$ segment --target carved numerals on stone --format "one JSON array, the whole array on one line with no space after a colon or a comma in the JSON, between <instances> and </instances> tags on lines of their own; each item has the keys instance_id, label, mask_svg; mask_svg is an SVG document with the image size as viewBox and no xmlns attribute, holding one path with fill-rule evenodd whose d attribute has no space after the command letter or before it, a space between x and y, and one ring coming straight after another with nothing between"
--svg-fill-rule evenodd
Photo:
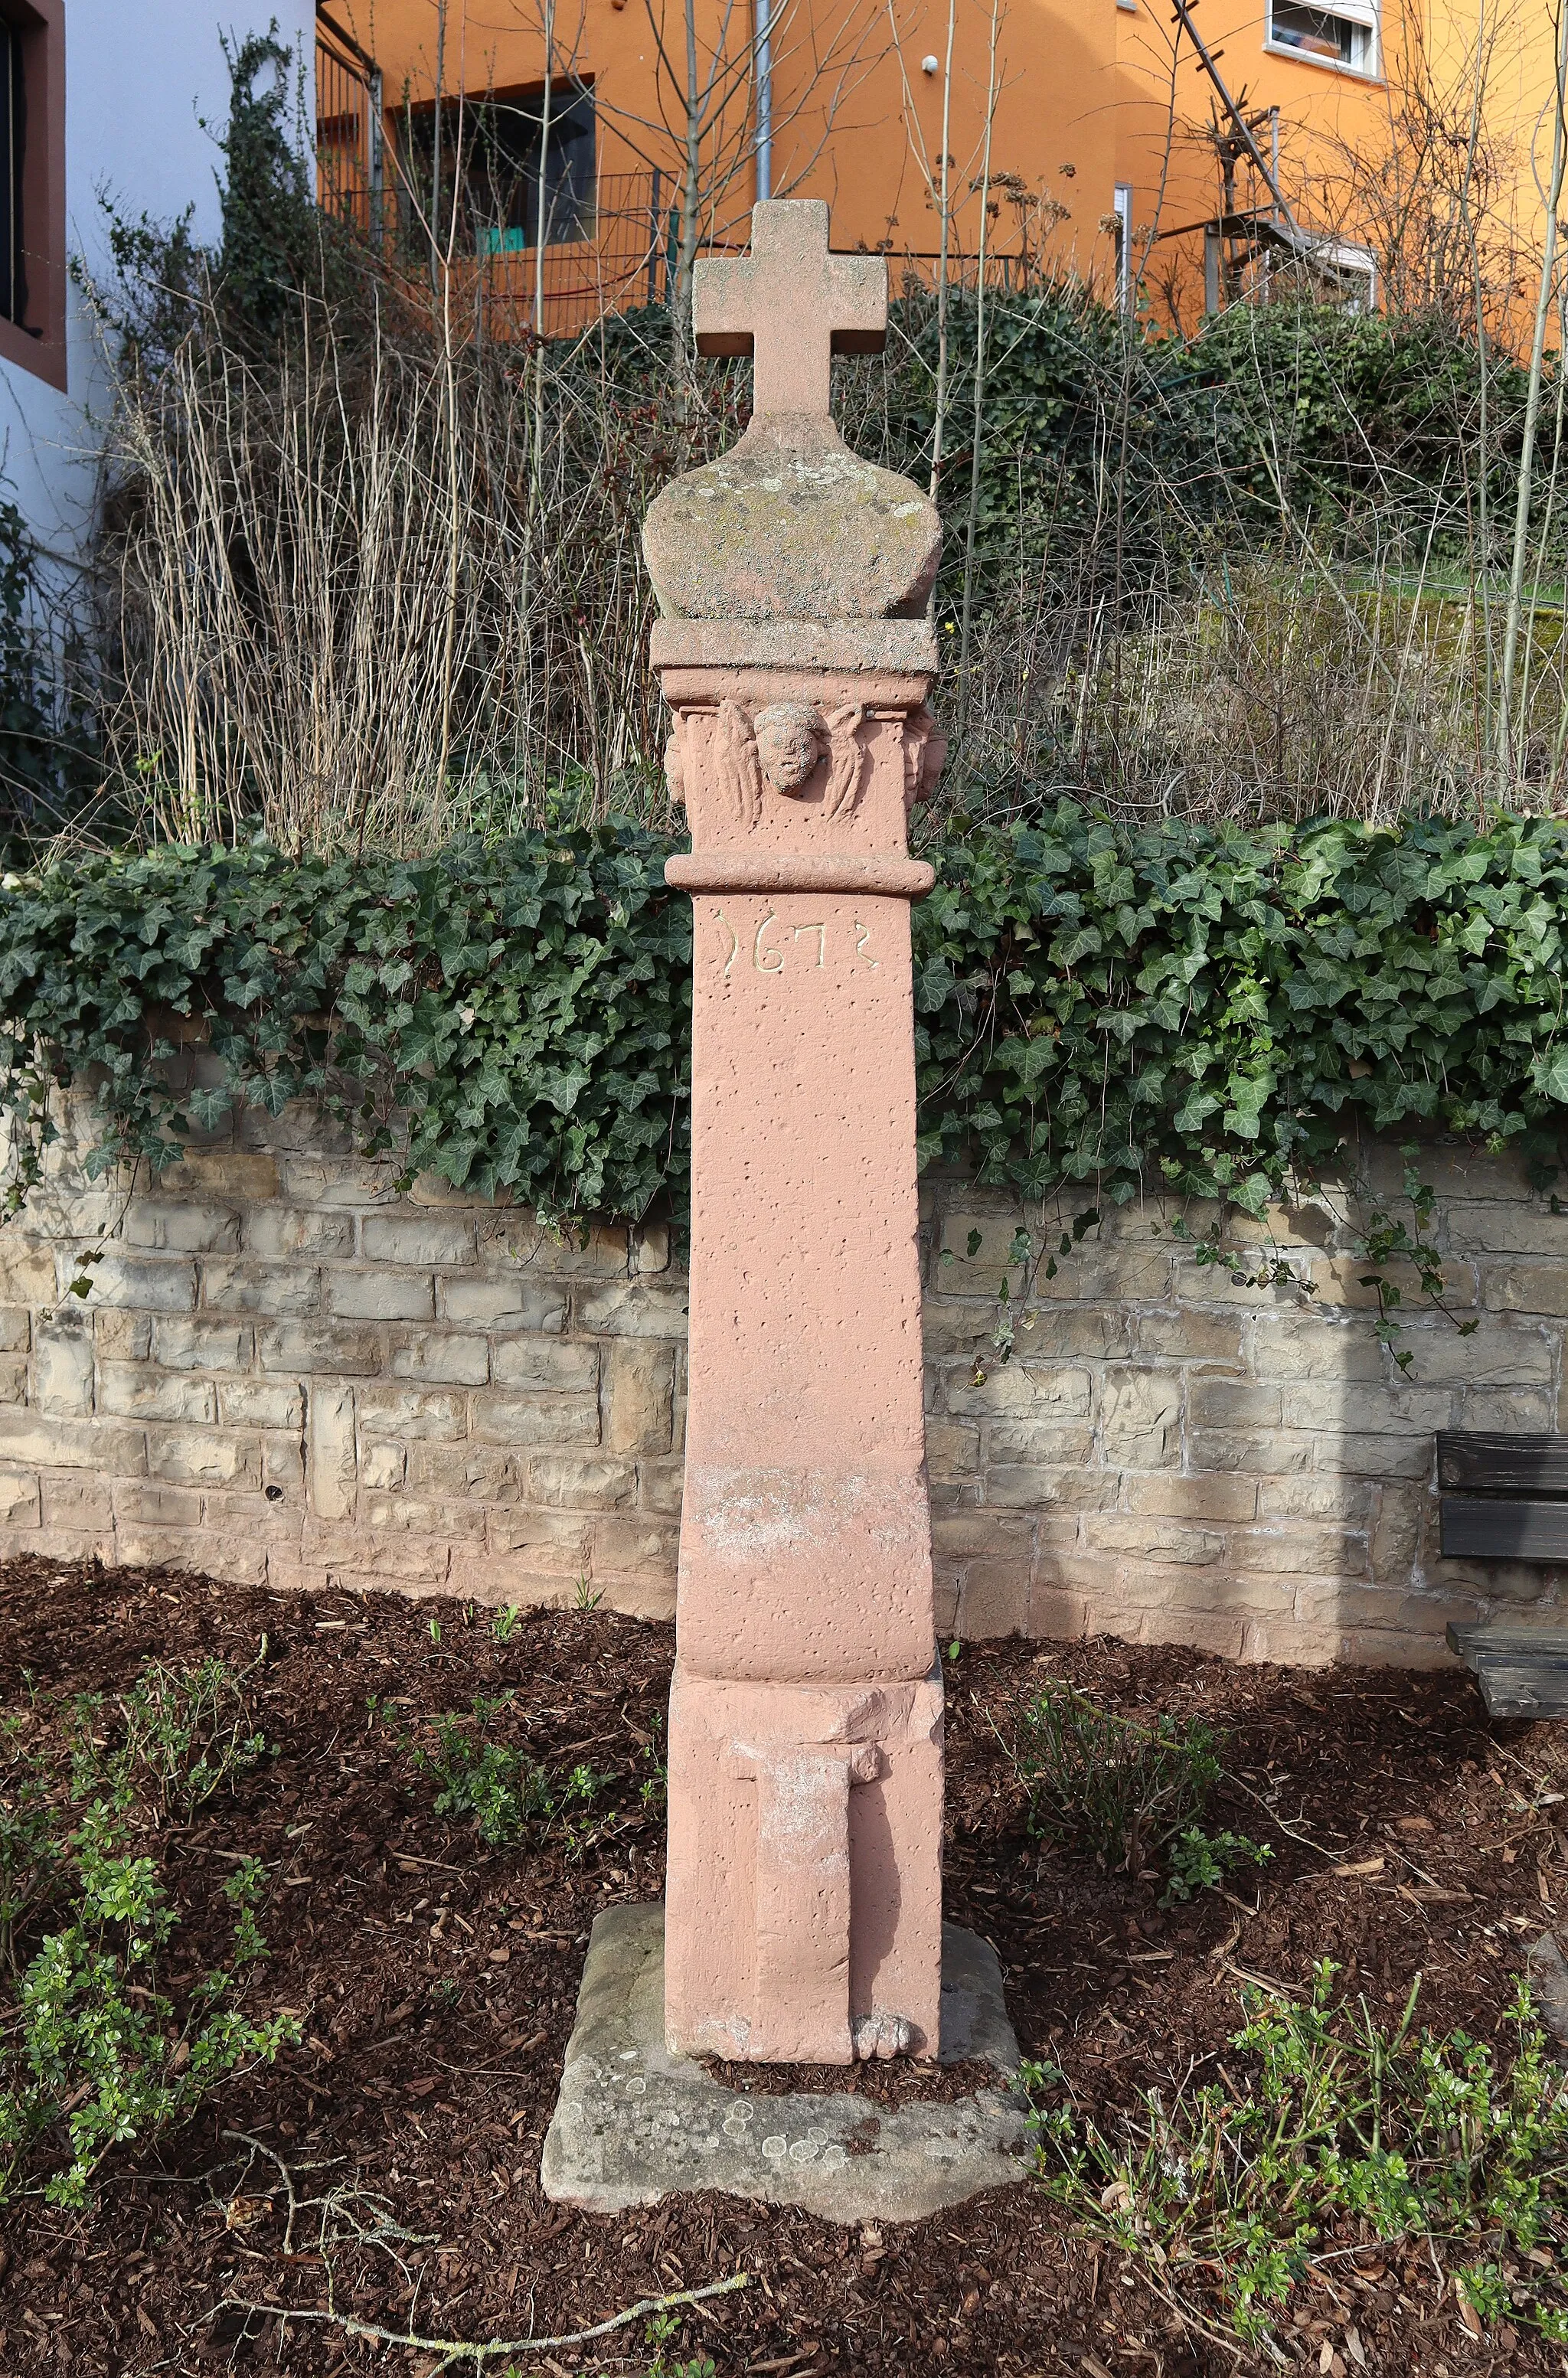
<instances>
[{"instance_id":1,"label":"carved numerals on stone","mask_svg":"<svg viewBox=\"0 0 1568 2378\"><path fill-rule=\"evenodd\" d=\"M844 962L874 971L880 970L881 959L871 953L871 930L858 919L782 923L775 907L770 905L754 930L748 926L745 945L723 907L715 903L711 915L721 937L712 947L721 978L728 984L739 959L743 975L747 968L762 977L802 971L841 971Z\"/></svg>"}]
</instances>

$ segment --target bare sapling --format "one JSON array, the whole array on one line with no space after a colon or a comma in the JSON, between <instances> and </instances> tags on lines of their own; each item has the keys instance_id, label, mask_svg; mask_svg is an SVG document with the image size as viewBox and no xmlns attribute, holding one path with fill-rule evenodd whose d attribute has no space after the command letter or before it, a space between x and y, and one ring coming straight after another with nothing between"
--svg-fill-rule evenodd
<instances>
[{"instance_id":1,"label":"bare sapling","mask_svg":"<svg viewBox=\"0 0 1568 2378\"><path fill-rule=\"evenodd\" d=\"M1529 546L1536 444L1539 429L1547 336L1554 307L1560 214L1568 155L1568 126L1565 123L1565 89L1568 85L1568 13L1561 0L1548 0L1553 36L1553 87L1550 111L1551 128L1550 162L1542 196L1543 215L1540 270L1533 328L1502 651L1500 762L1504 785L1511 788L1518 773L1517 756L1523 723L1515 718L1515 689L1526 575ZM1562 360L1560 350L1559 378L1561 383Z\"/></svg>"}]
</instances>

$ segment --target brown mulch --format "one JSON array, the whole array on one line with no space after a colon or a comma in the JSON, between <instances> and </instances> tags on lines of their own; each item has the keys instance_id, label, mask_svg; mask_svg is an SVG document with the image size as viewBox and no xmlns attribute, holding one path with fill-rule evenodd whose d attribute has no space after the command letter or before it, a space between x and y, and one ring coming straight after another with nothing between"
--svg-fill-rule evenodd
<instances>
[{"instance_id":1,"label":"brown mulch","mask_svg":"<svg viewBox=\"0 0 1568 2378\"><path fill-rule=\"evenodd\" d=\"M21 1560L0 1570L0 1704L125 1686L148 1657L257 1663L246 1689L273 1753L158 1848L182 1916L166 1971L186 1987L225 1952L219 1887L241 1854L262 1856L274 1879L253 2007L300 2011L306 2042L271 2069L229 2082L215 2109L138 2163L112 2162L90 2214L25 2203L0 2216L0 2371L6 2378L220 2371L340 2378L373 2369L434 2378L437 2361L308 2325L211 2314L224 2297L319 2308L329 2275L307 2243L286 2261L278 2169L223 2132L246 2132L288 2165L301 2197L344 2187L363 2221L376 2197L412 2240L334 2255L336 2303L360 2320L473 2340L571 2331L647 2298L747 2270L751 2285L686 2316L667 2357L711 2356L721 2375L947 2372L1169 2378L1234 2367L1117 2260L1079 2239L1036 2189L1022 2185L912 2227L847 2231L796 2213L700 2195L610 2220L551 2206L536 2180L592 1918L604 1906L660 1892L663 1817L655 1782L672 1631L595 1614L528 1615L501 1646L485 1613L390 1596L278 1596L183 1576L104 1571ZM1521 1815L1515 1793L1568 1757L1550 1727L1489 1726L1467 1676L1238 1668L1180 1650L1008 1642L967 1649L951 1666L947 1913L996 1944L1024 2051L1059 2061L1084 2103L1123 2104L1219 2048L1236 2027L1244 1976L1301 1986L1325 1954L1375 2006L1396 2009L1419 1971L1426 2021L1496 2036L1525 1945L1568 1882L1559 1808ZM1032 1843L991 1722L1047 1675L1064 1675L1128 1712L1202 1712L1227 1729L1235 1775L1212 1821L1271 1842L1276 1856L1259 1876L1162 1913L1155 1883L1109 1876ZM1425 2258L1347 2261L1293 2303L1287 2367L1353 2374L1568 2369L1562 2352L1506 2336L1478 2346ZM585 1761L608 1778L579 1848L553 1839L486 1853L468 1822L439 1819L405 1748L420 1721L509 1687L516 1695L496 1730L557 1771ZM520 2372L646 2370L641 2323L592 2348L519 2360Z\"/></svg>"}]
</instances>

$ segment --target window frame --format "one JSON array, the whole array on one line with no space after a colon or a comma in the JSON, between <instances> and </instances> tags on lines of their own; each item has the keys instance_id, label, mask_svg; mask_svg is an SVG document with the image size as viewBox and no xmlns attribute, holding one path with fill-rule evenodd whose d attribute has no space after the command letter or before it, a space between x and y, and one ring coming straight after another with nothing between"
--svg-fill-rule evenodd
<instances>
[{"instance_id":1,"label":"window frame","mask_svg":"<svg viewBox=\"0 0 1568 2378\"><path fill-rule=\"evenodd\" d=\"M1377 312L1381 305L1381 285L1378 260L1373 250L1357 243L1335 241L1323 243L1324 260L1335 270L1347 278L1365 279L1366 299L1355 301L1354 311Z\"/></svg>"},{"instance_id":2,"label":"window frame","mask_svg":"<svg viewBox=\"0 0 1568 2378\"><path fill-rule=\"evenodd\" d=\"M1381 0L1290 0L1290 5L1303 6L1364 31L1367 36L1367 62L1327 57L1299 48L1275 36L1274 20L1277 0L1265 0L1263 47L1266 53L1307 66L1371 81L1382 79Z\"/></svg>"},{"instance_id":3,"label":"window frame","mask_svg":"<svg viewBox=\"0 0 1568 2378\"><path fill-rule=\"evenodd\" d=\"M580 210L573 219L578 226L566 237L546 237L545 254L592 242L594 237L600 171L602 128L593 77L558 78L552 107L554 138L569 115L586 111L592 165L589 187L579 198ZM439 106L445 123L483 116L485 111L535 121L534 107L543 105L544 85L537 83L444 97L439 102L421 102L400 113L399 128L408 127L425 147ZM476 184L472 155L465 168L465 253L482 265L536 253L527 226L492 226L470 203ZM423 154L416 165L412 158L400 157L401 173L416 180L426 162ZM484 242L483 234L498 231L501 238L494 245ZM520 180L528 180L527 165L520 165ZM521 232L521 244L513 243L512 233Z\"/></svg>"},{"instance_id":4,"label":"window frame","mask_svg":"<svg viewBox=\"0 0 1568 2378\"><path fill-rule=\"evenodd\" d=\"M0 0L0 16L19 38L24 137L19 180L23 302L20 322L0 316L0 357L65 393L67 388L66 318L67 302L66 149L66 0Z\"/></svg>"}]
</instances>

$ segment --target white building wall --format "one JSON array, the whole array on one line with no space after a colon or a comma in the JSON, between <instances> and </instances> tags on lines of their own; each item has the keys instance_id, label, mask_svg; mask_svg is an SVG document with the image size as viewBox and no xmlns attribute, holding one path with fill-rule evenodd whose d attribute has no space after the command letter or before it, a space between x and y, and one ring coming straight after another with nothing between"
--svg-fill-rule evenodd
<instances>
[{"instance_id":1,"label":"white building wall","mask_svg":"<svg viewBox=\"0 0 1568 2378\"><path fill-rule=\"evenodd\" d=\"M70 255L99 273L107 268L105 197L126 218L172 222L192 204L197 237L210 240L219 230L218 137L227 123L230 85L221 40L265 30L275 16L282 40L294 44L296 75L303 62L308 103L314 63L314 6L308 0L66 0L66 210ZM94 415L102 407L103 385L97 339L73 284L67 341L68 393L0 356L0 468L24 517L45 549L66 561L78 551L90 526L97 479Z\"/></svg>"}]
</instances>

